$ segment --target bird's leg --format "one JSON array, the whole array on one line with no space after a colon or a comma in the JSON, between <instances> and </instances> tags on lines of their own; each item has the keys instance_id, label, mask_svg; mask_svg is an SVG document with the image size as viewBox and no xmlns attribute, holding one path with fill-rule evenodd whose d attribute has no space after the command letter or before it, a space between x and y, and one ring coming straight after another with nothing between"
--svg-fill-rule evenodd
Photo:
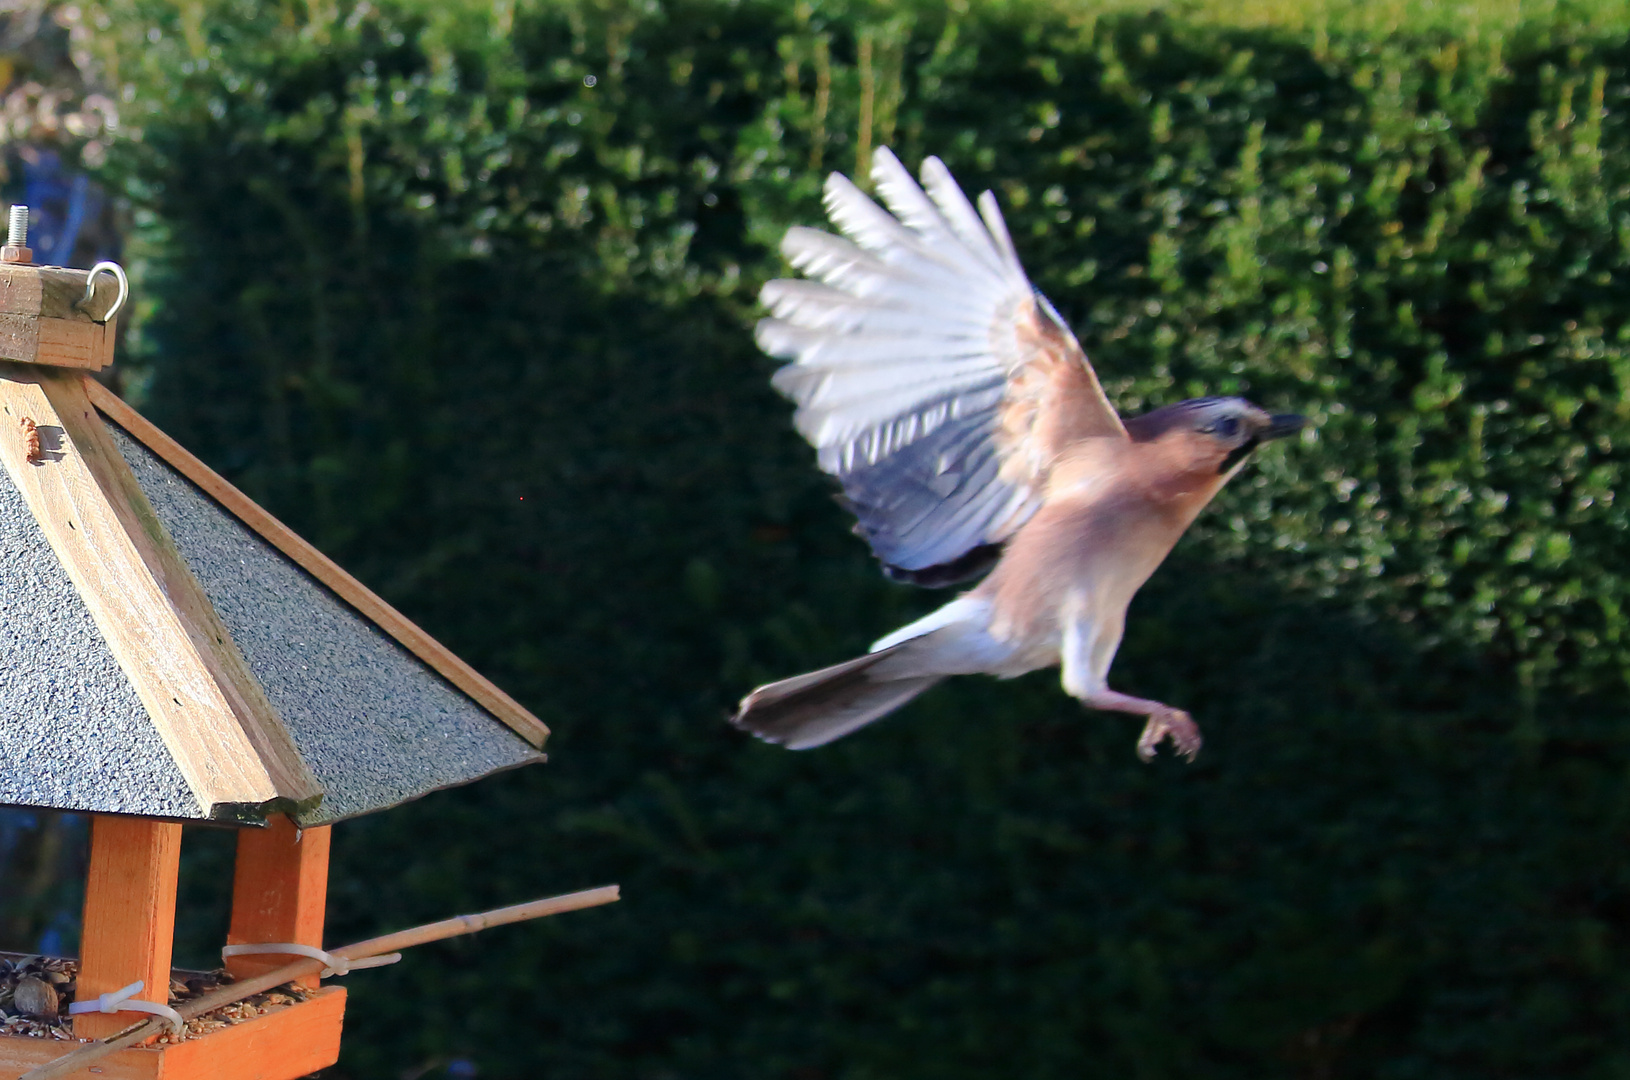
<instances>
[{"instance_id":1,"label":"bird's leg","mask_svg":"<svg viewBox=\"0 0 1630 1080\"><path fill-rule=\"evenodd\" d=\"M1112 609L1106 616L1095 618L1089 605L1078 604L1065 623L1061 650L1062 682L1067 692L1089 707L1144 716L1148 718L1137 745L1138 754L1145 762L1152 759L1159 744L1169 737L1178 753L1192 761L1201 746L1200 731L1188 713L1165 704L1113 691L1107 686L1107 674L1122 635L1125 611Z\"/></svg>"},{"instance_id":2,"label":"bird's leg","mask_svg":"<svg viewBox=\"0 0 1630 1080\"><path fill-rule=\"evenodd\" d=\"M1169 737L1176 751L1191 762L1201 747L1202 739L1197 725L1187 712L1160 702L1116 692L1106 687L1082 698L1083 704L1095 708L1144 716L1148 718L1137 744L1137 753L1145 761L1152 760L1160 743Z\"/></svg>"}]
</instances>

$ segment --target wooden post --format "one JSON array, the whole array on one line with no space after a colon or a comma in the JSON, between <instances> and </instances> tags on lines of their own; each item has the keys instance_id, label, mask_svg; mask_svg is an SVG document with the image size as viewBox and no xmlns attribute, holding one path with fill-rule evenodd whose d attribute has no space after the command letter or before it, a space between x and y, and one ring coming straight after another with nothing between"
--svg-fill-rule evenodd
<instances>
[{"instance_id":1,"label":"wooden post","mask_svg":"<svg viewBox=\"0 0 1630 1080\"><path fill-rule=\"evenodd\" d=\"M167 1003L169 995L181 834L181 825L140 818L96 814L93 819L76 996L79 1001L91 1000L140 979L145 985L138 998ZM99 1039L117 1032L141 1017L133 1013L92 1013L74 1017L74 1032L81 1039Z\"/></svg>"},{"instance_id":2,"label":"wooden post","mask_svg":"<svg viewBox=\"0 0 1630 1080\"><path fill-rule=\"evenodd\" d=\"M286 942L322 947L331 831L328 825L300 830L286 816L278 815L263 829L245 828L239 831L228 944ZM233 956L226 960L227 970L242 980L288 964L292 958L286 954ZM319 981L314 975L298 981L315 989Z\"/></svg>"}]
</instances>

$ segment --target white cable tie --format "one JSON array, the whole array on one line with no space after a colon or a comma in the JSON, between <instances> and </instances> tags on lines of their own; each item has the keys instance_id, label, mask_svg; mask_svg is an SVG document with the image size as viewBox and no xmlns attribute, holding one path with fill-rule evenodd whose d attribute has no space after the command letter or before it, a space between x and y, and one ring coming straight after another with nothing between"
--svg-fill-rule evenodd
<instances>
[{"instance_id":1,"label":"white cable tie","mask_svg":"<svg viewBox=\"0 0 1630 1080\"><path fill-rule=\"evenodd\" d=\"M136 999L132 996L141 991L145 981L139 980L118 990L102 994L94 1001L81 1001L70 1004L68 1011L70 1015L93 1013L111 1014L123 1011L135 1011L151 1014L165 1019L174 1035L179 1036L184 1032L185 1022L179 1013L168 1005L150 1001Z\"/></svg>"},{"instance_id":2,"label":"white cable tie","mask_svg":"<svg viewBox=\"0 0 1630 1080\"><path fill-rule=\"evenodd\" d=\"M326 964L324 970L319 974L319 978L343 976L354 970L383 966L397 962L401 959L401 952L356 959L350 959L333 954L313 946L296 943L230 944L222 949L222 959L236 955L269 954L289 954L305 956Z\"/></svg>"}]
</instances>

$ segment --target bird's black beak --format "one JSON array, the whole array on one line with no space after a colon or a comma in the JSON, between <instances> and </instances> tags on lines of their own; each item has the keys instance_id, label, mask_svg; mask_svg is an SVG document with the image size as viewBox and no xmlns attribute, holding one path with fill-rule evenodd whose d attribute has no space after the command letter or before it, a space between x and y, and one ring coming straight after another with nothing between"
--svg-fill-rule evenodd
<instances>
[{"instance_id":1,"label":"bird's black beak","mask_svg":"<svg viewBox=\"0 0 1630 1080\"><path fill-rule=\"evenodd\" d=\"M1307 424L1306 417L1300 414L1277 414L1270 417L1270 421L1267 427L1260 432L1259 437L1260 441L1268 441L1293 435L1301 431Z\"/></svg>"}]
</instances>

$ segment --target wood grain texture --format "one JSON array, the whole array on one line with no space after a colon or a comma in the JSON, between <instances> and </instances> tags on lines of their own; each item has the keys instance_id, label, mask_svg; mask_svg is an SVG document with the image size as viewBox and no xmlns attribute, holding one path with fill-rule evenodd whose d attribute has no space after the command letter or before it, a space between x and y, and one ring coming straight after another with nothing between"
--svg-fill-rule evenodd
<instances>
[{"instance_id":1,"label":"wood grain texture","mask_svg":"<svg viewBox=\"0 0 1630 1080\"><path fill-rule=\"evenodd\" d=\"M55 436L54 448L36 463L26 461L23 440L0 433L0 460L73 583L196 798L203 817L244 817L247 809L285 802L311 803L320 792L278 723L264 723L244 696L241 681L224 672L225 628L216 642L206 620L190 626L182 611L204 595L177 556L156 555L164 533L80 389L78 375L0 362L0 427L13 429L24 416ZM273 746L279 733L286 748Z\"/></svg>"},{"instance_id":2,"label":"wood grain texture","mask_svg":"<svg viewBox=\"0 0 1630 1080\"><path fill-rule=\"evenodd\" d=\"M30 363L38 353L38 317L18 314L0 314L0 358Z\"/></svg>"},{"instance_id":3,"label":"wood grain texture","mask_svg":"<svg viewBox=\"0 0 1630 1080\"><path fill-rule=\"evenodd\" d=\"M304 539L276 519L100 384L88 378L83 379L88 396L97 409L205 492L238 519L532 745L541 749L549 734L546 726L517 702L367 588Z\"/></svg>"},{"instance_id":4,"label":"wood grain texture","mask_svg":"<svg viewBox=\"0 0 1630 1080\"><path fill-rule=\"evenodd\" d=\"M338 1058L346 999L345 988L333 987L320 989L311 999L179 1044L122 1049L73 1074L93 1080L294 1080L334 1064ZM55 1060L73 1048L73 1044L19 1036L0 1036L0 1080L15 1080L25 1072Z\"/></svg>"},{"instance_id":5,"label":"wood grain texture","mask_svg":"<svg viewBox=\"0 0 1630 1080\"><path fill-rule=\"evenodd\" d=\"M331 830L327 825L300 830L285 816L270 818L267 828L239 830L227 944L297 943L321 948L323 940ZM266 954L227 957L226 968L239 980L286 965L289 955ZM298 980L313 989L319 984L315 974Z\"/></svg>"},{"instance_id":6,"label":"wood grain texture","mask_svg":"<svg viewBox=\"0 0 1630 1080\"><path fill-rule=\"evenodd\" d=\"M86 379L67 373L48 373L40 382L64 426L67 438L77 447L146 564L177 614L189 640L230 707L235 721L276 789L276 798L298 812L311 808L320 801L322 790L225 625L158 518L85 391ZM240 816L239 811L223 805L215 816ZM243 806L241 814L259 820L254 806Z\"/></svg>"},{"instance_id":7,"label":"wood grain texture","mask_svg":"<svg viewBox=\"0 0 1630 1080\"><path fill-rule=\"evenodd\" d=\"M90 314L75 307L85 295L89 274L86 270L48 266L0 264L0 313L15 314L91 322Z\"/></svg>"},{"instance_id":8,"label":"wood grain texture","mask_svg":"<svg viewBox=\"0 0 1630 1080\"><path fill-rule=\"evenodd\" d=\"M75 1000L88 1001L141 979L145 985L137 998L168 1002L181 836L181 825L133 817L94 815L81 936L80 966ZM120 1031L131 1023L132 1014L91 1013L74 1017L74 1031L79 1038L99 1039Z\"/></svg>"},{"instance_id":9,"label":"wood grain texture","mask_svg":"<svg viewBox=\"0 0 1630 1080\"><path fill-rule=\"evenodd\" d=\"M98 371L113 361L114 323L96 323L88 312L77 307L85 295L88 271L65 268L0 264L0 359ZM104 311L112 302L106 291L117 286L98 278L91 306Z\"/></svg>"},{"instance_id":10,"label":"wood grain texture","mask_svg":"<svg viewBox=\"0 0 1630 1080\"><path fill-rule=\"evenodd\" d=\"M64 319L40 318L37 323L37 347L32 362L46 365L91 370L100 370L112 362L112 349L115 335L113 323L105 324Z\"/></svg>"},{"instance_id":11,"label":"wood grain texture","mask_svg":"<svg viewBox=\"0 0 1630 1080\"><path fill-rule=\"evenodd\" d=\"M197 1039L161 1048L164 1061L159 1080L295 1080L332 1065L338 1060L346 996L345 988L324 988L309 1000Z\"/></svg>"}]
</instances>

